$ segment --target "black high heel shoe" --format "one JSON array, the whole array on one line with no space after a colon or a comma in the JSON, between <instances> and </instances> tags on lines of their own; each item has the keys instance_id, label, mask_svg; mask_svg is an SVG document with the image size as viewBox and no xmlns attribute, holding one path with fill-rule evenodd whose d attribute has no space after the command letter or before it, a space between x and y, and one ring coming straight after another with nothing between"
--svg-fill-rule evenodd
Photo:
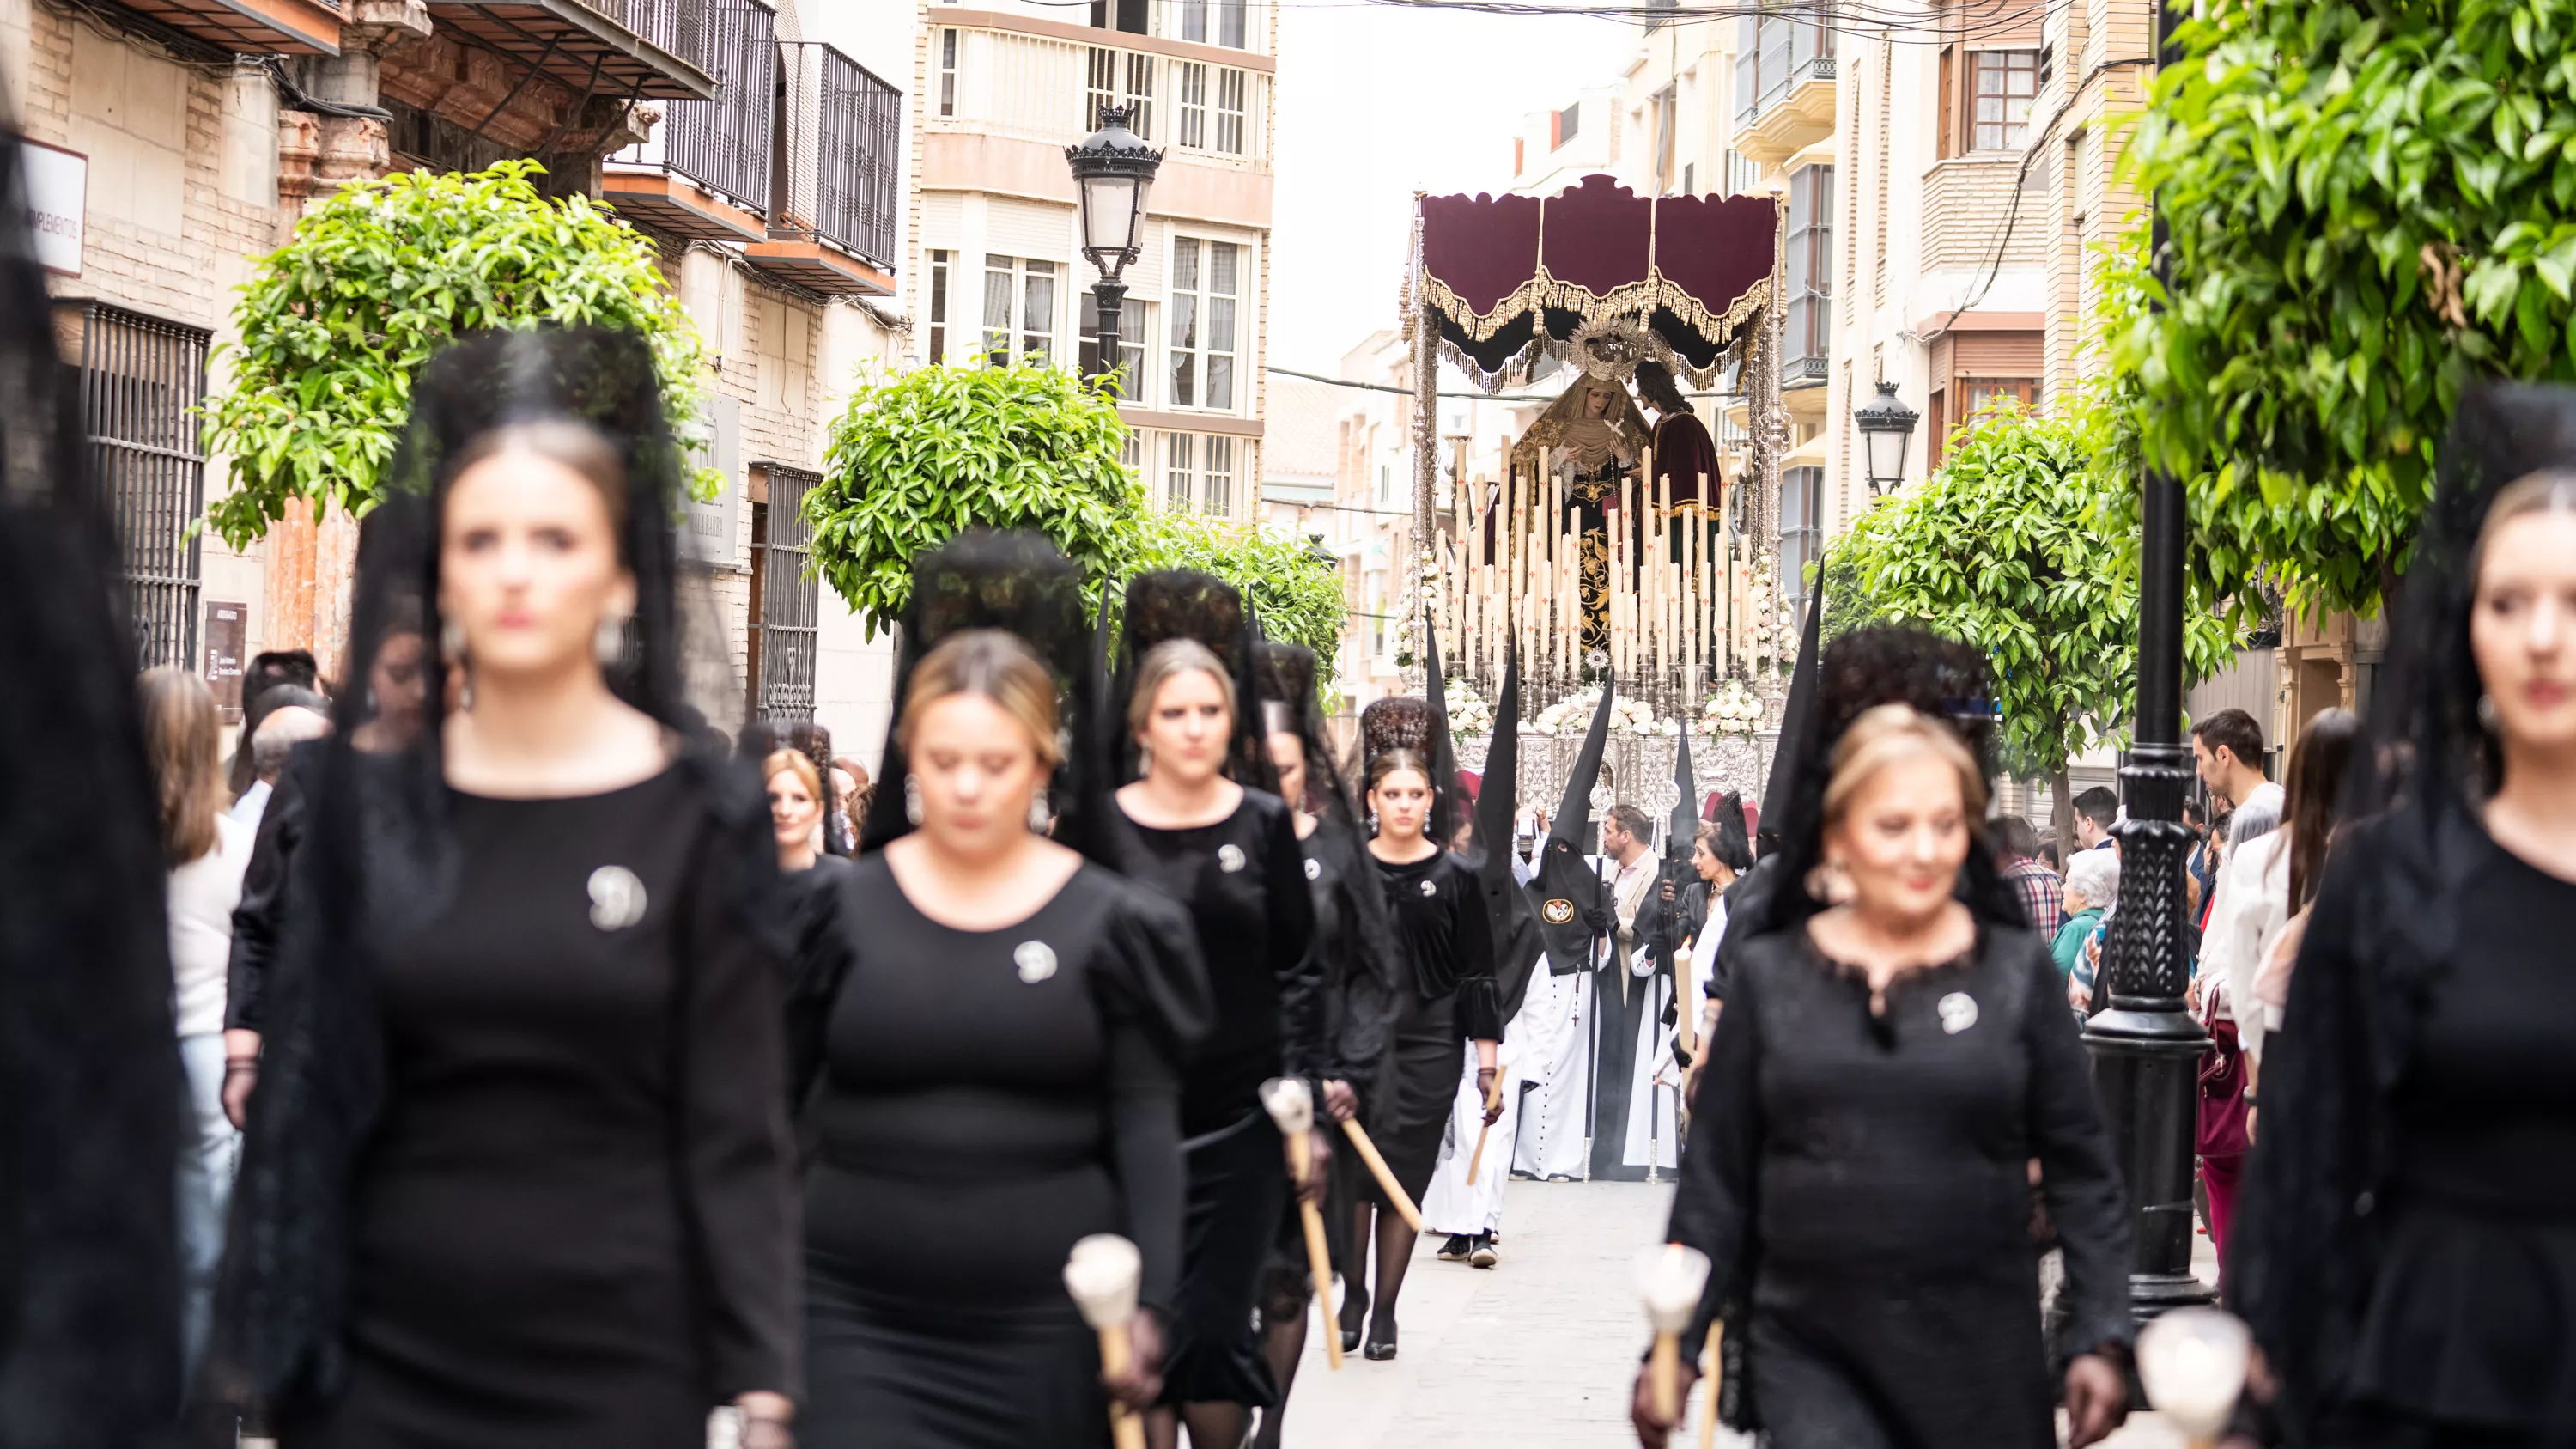
<instances>
[{"instance_id":1,"label":"black high heel shoe","mask_svg":"<svg viewBox=\"0 0 2576 1449\"><path fill-rule=\"evenodd\" d=\"M1369 1336L1362 1350L1364 1358L1371 1361L1385 1361L1395 1359L1398 1351L1396 1326L1391 1322L1381 1326L1373 1322L1369 1325Z\"/></svg>"},{"instance_id":2,"label":"black high heel shoe","mask_svg":"<svg viewBox=\"0 0 2576 1449\"><path fill-rule=\"evenodd\" d=\"M1369 1303L1365 1288L1349 1286L1346 1281L1345 1300L1338 1315L1342 1349L1346 1354L1359 1348Z\"/></svg>"}]
</instances>

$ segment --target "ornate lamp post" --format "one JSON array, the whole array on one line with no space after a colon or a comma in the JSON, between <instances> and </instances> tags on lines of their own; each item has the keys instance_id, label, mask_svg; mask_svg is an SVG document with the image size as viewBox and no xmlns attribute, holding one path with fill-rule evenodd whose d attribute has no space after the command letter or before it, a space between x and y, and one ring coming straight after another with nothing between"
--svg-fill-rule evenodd
<instances>
[{"instance_id":1,"label":"ornate lamp post","mask_svg":"<svg viewBox=\"0 0 2576 1449\"><path fill-rule=\"evenodd\" d=\"M1855 424L1862 433L1868 481L1873 498L1894 491L1903 481L1905 457L1920 414L1899 401L1895 382L1879 381L1877 397L1853 409Z\"/></svg>"},{"instance_id":2,"label":"ornate lamp post","mask_svg":"<svg viewBox=\"0 0 2576 1449\"><path fill-rule=\"evenodd\" d=\"M1151 148L1128 127L1129 107L1102 106L1098 129L1078 146L1067 148L1066 156L1079 193L1082 249L1103 275L1095 286L1097 353L1093 376L1118 370L1120 316L1126 289L1119 276L1137 257L1149 189L1164 153Z\"/></svg>"},{"instance_id":3,"label":"ornate lamp post","mask_svg":"<svg viewBox=\"0 0 2576 1449\"><path fill-rule=\"evenodd\" d=\"M2196 1083L2199 1059L2210 1042L2186 1008L2185 875L2190 835L2180 819L2194 764L2181 735L2184 502L2178 478L2151 467L2144 476L2138 663L2133 745L2121 774L2127 819L2115 829L2122 860L2119 902L2103 951L2101 981L2110 1003L2085 1029L2097 1086L2131 1196L2135 1241L2131 1296L2141 1319L2177 1306L2207 1302L2212 1294L2191 1272ZM2171 40L2174 0L2161 0L2156 11L2159 65L2176 64L2180 57ZM2171 275L2167 221L2159 208L2152 222L2153 258L2160 282Z\"/></svg>"}]
</instances>

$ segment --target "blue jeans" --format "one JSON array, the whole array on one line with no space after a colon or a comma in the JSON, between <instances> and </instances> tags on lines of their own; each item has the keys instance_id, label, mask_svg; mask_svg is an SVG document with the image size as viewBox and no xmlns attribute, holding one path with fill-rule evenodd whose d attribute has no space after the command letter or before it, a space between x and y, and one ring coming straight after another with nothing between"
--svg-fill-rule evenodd
<instances>
[{"instance_id":1,"label":"blue jeans","mask_svg":"<svg viewBox=\"0 0 2576 1449\"><path fill-rule=\"evenodd\" d=\"M193 1376L208 1334L212 1292L223 1249L226 1211L237 1165L239 1136L224 1114L221 1099L225 1060L224 1034L219 1031L185 1036L179 1041L189 1097L188 1127L177 1168L180 1243L184 1290L183 1344L188 1375Z\"/></svg>"}]
</instances>

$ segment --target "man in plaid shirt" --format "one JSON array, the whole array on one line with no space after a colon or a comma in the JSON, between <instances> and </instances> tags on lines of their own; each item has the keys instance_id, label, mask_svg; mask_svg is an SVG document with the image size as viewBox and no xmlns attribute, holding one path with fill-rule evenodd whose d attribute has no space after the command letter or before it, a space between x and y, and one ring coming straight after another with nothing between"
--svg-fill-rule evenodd
<instances>
[{"instance_id":1,"label":"man in plaid shirt","mask_svg":"<svg viewBox=\"0 0 2576 1449\"><path fill-rule=\"evenodd\" d=\"M2038 843L2035 829L2025 817L2008 814L1996 819L1994 837L2001 860L2003 877L2018 891L2033 928L2043 942L2052 941L2065 921L2061 880L2036 858Z\"/></svg>"}]
</instances>

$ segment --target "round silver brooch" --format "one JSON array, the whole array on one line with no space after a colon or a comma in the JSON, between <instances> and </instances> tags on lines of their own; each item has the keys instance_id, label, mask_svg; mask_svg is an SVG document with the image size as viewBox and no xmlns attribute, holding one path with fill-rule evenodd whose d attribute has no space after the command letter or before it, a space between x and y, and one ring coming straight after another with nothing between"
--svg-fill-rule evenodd
<instances>
[{"instance_id":1,"label":"round silver brooch","mask_svg":"<svg viewBox=\"0 0 2576 1449\"><path fill-rule=\"evenodd\" d=\"M1019 979L1028 984L1036 984L1050 979L1056 972L1059 963L1056 954L1044 941L1030 940L1021 943L1014 949L1013 956Z\"/></svg>"},{"instance_id":2,"label":"round silver brooch","mask_svg":"<svg viewBox=\"0 0 2576 1449\"><path fill-rule=\"evenodd\" d=\"M1322 873L1319 860L1309 858L1304 863L1304 871L1306 878L1310 881L1315 881L1320 879Z\"/></svg>"},{"instance_id":3,"label":"round silver brooch","mask_svg":"<svg viewBox=\"0 0 2576 1449\"><path fill-rule=\"evenodd\" d=\"M1431 898L1437 896L1437 889L1435 883L1427 879L1419 883L1421 894L1426 898Z\"/></svg>"},{"instance_id":4,"label":"round silver brooch","mask_svg":"<svg viewBox=\"0 0 2576 1449\"><path fill-rule=\"evenodd\" d=\"M1976 1001L1965 992L1952 992L1939 999L1936 1009L1941 1025L1946 1033L1955 1035L1972 1027L1978 1019L1979 1011Z\"/></svg>"},{"instance_id":5,"label":"round silver brooch","mask_svg":"<svg viewBox=\"0 0 2576 1449\"><path fill-rule=\"evenodd\" d=\"M1245 867L1246 860L1245 854L1239 846L1227 842L1218 848L1217 857L1221 869L1228 873L1238 873Z\"/></svg>"},{"instance_id":6,"label":"round silver brooch","mask_svg":"<svg viewBox=\"0 0 2576 1449\"><path fill-rule=\"evenodd\" d=\"M589 918L595 927L605 932L628 928L641 920L647 908L647 893L640 879L627 867L612 864L599 867L590 874L586 885L591 904Z\"/></svg>"}]
</instances>

